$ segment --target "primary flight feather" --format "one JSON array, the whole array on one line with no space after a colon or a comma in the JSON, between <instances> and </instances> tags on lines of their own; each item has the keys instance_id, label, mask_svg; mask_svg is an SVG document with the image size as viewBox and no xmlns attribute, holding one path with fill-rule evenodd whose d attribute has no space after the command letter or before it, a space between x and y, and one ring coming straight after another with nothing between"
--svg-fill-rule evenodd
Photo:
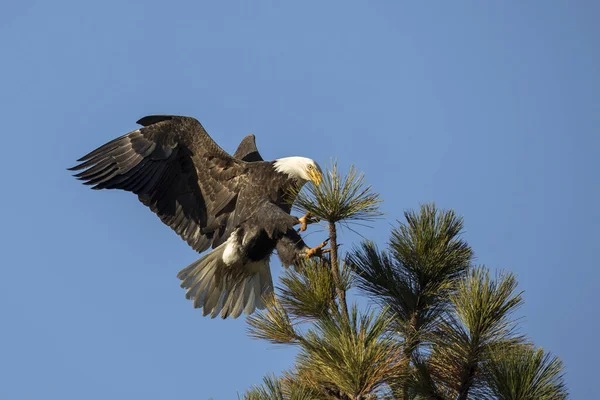
<instances>
[{"instance_id":1,"label":"primary flight feather","mask_svg":"<svg viewBox=\"0 0 600 400\"><path fill-rule=\"evenodd\" d=\"M233 157L215 143L196 119L182 116L147 116L136 122L143 127L111 141L79 159L80 163L69 170L82 170L75 176L94 189L120 189L132 192L195 250L199 252L212 248L210 252L178 273L182 286L196 308L203 308L203 315L237 318L243 312L250 314L257 308L264 308L263 297L272 293L273 287L269 264L271 254L276 250L283 264L287 266L297 264L300 259L319 254L324 244L310 249L293 227L301 221L290 214L291 208L290 190L294 185L297 189L309 181L319 185L323 173L315 161L302 157L289 157L264 162L256 147L253 134L245 137Z\"/></svg>"}]
</instances>

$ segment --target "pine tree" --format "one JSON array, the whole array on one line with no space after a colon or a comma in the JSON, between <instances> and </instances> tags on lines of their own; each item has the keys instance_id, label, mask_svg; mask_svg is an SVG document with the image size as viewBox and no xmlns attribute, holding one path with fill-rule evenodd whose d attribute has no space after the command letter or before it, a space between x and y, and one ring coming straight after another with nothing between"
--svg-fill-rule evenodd
<instances>
[{"instance_id":1,"label":"pine tree","mask_svg":"<svg viewBox=\"0 0 600 400\"><path fill-rule=\"evenodd\" d=\"M524 303L515 278L510 272L493 275L486 267L473 265L473 251L462 237L463 221L453 210L439 210L432 204L422 206L419 211L407 211L392 233L386 250L380 250L376 244L366 240L342 256L338 242L338 227L380 217L379 198L354 167L343 177L334 163L320 186L310 186L296 195L295 208L323 224L328 232L330 248L325 257L308 261L284 272L276 296L267 299L267 309L248 318L250 336L273 343L298 346L296 364L280 377L266 376L262 385L251 388L243 397L248 400L271 399L418 399L455 400L475 399L524 400L556 400L568 398L563 378L563 365L559 359L533 346L518 330L512 314ZM355 286L372 301L373 307L362 311L355 302L348 306L348 290Z\"/></svg>"}]
</instances>

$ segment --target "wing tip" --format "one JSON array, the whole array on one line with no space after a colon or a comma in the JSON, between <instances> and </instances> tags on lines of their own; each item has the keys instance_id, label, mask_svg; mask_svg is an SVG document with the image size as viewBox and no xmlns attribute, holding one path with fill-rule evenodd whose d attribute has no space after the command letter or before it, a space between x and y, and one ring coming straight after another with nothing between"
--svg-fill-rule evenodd
<instances>
[{"instance_id":1,"label":"wing tip","mask_svg":"<svg viewBox=\"0 0 600 400\"><path fill-rule=\"evenodd\" d=\"M243 138L235 152L233 156L246 162L263 161L263 159L258 150L256 144L256 138L254 134L249 134Z\"/></svg>"},{"instance_id":2,"label":"wing tip","mask_svg":"<svg viewBox=\"0 0 600 400\"><path fill-rule=\"evenodd\" d=\"M145 127L160 122L168 120L171 120L175 117L171 115L151 115L140 118L138 121L136 121L137 124Z\"/></svg>"},{"instance_id":3,"label":"wing tip","mask_svg":"<svg viewBox=\"0 0 600 400\"><path fill-rule=\"evenodd\" d=\"M76 165L65 169L68 171L78 171L83 169L86 168L85 162L81 162L83 161L80 159L76 161L80 163Z\"/></svg>"}]
</instances>

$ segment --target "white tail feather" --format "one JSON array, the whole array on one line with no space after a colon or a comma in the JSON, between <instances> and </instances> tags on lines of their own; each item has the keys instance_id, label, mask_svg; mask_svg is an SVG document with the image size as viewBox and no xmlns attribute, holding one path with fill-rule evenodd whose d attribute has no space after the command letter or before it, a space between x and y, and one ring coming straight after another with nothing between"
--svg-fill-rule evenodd
<instances>
[{"instance_id":1,"label":"white tail feather","mask_svg":"<svg viewBox=\"0 0 600 400\"><path fill-rule=\"evenodd\" d=\"M265 307L262 296L272 292L272 282L268 258L264 260L245 265L227 266L223 260L226 242L179 272L178 276L182 281L180 286L186 289L186 298L191 299L195 308L203 308L203 316L209 315L213 318L220 314L222 318L232 317L237 318L243 312L249 315L257 308L261 309ZM244 272L231 275L223 273L230 268L243 268ZM239 276L235 281L230 276Z\"/></svg>"}]
</instances>

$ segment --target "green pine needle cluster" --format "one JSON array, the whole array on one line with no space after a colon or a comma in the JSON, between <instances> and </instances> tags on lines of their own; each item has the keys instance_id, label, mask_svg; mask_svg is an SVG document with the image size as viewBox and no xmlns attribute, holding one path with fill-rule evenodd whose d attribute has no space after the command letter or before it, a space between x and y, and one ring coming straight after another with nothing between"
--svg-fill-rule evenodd
<instances>
[{"instance_id":1,"label":"green pine needle cluster","mask_svg":"<svg viewBox=\"0 0 600 400\"><path fill-rule=\"evenodd\" d=\"M264 311L259 311L247 318L248 326L249 324L248 332L251 337L267 340L274 344L292 344L297 343L300 339L288 314L279 301L274 297L265 300L266 307Z\"/></svg>"},{"instance_id":2,"label":"green pine needle cluster","mask_svg":"<svg viewBox=\"0 0 600 400\"><path fill-rule=\"evenodd\" d=\"M378 194L373 191L371 186L366 185L364 174L358 172L355 167L351 166L348 173L344 177L340 172L335 160L323 175L323 180L320 185L305 184L305 189L293 193L295 199L294 208L300 212L309 213L314 217L332 223L342 222L371 221L383 215L379 210L380 199Z\"/></svg>"},{"instance_id":3,"label":"green pine needle cluster","mask_svg":"<svg viewBox=\"0 0 600 400\"><path fill-rule=\"evenodd\" d=\"M304 376L314 385L321 387L335 387L337 391L351 398L358 398L375 392L383 386L389 376L395 373L399 350L397 343L388 333L388 327L391 321L384 313L360 313L356 305L350 309L349 322L340 314L335 312L317 321L314 327L306 333L306 343L302 346L297 359L297 368L305 372Z\"/></svg>"},{"instance_id":4,"label":"green pine needle cluster","mask_svg":"<svg viewBox=\"0 0 600 400\"><path fill-rule=\"evenodd\" d=\"M301 264L298 272L291 270L287 270L281 278L280 294L281 292L280 300L286 310L289 314L309 320L316 320L327 316L333 306L336 295L336 287L329 266L321 262L314 260L310 260Z\"/></svg>"},{"instance_id":5,"label":"green pine needle cluster","mask_svg":"<svg viewBox=\"0 0 600 400\"><path fill-rule=\"evenodd\" d=\"M515 293L516 281L512 274L499 275L496 279L492 279L488 270L480 266L471 270L457 283L455 292L451 296L450 308L441 319L441 322L433 333L434 337L431 348L431 356L425 361L431 375L439 388L452 398L462 399L473 398L481 398L487 391L485 375L481 373L492 351L499 348L508 349L523 342L523 338L515 333L515 321L509 317L522 303L521 293Z\"/></svg>"},{"instance_id":6,"label":"green pine needle cluster","mask_svg":"<svg viewBox=\"0 0 600 400\"><path fill-rule=\"evenodd\" d=\"M268 375L263 378L263 384L255 386L246 392L244 399L249 400L319 400L318 392L316 392L292 377L291 375L283 378L278 378L273 375Z\"/></svg>"},{"instance_id":7,"label":"green pine needle cluster","mask_svg":"<svg viewBox=\"0 0 600 400\"><path fill-rule=\"evenodd\" d=\"M490 360L487 366L488 372L487 380L490 390L487 399L510 400L527 400L531 399L544 400L562 400L567 398L565 385L563 379L563 363L559 358L529 344L525 344L507 349L498 349L491 354Z\"/></svg>"},{"instance_id":8,"label":"green pine needle cluster","mask_svg":"<svg viewBox=\"0 0 600 400\"><path fill-rule=\"evenodd\" d=\"M472 259L472 251L466 242L458 237L463 225L462 220L451 211L439 212L434 205L422 206L419 215L411 211L405 213L407 223L401 223L392 233L388 251L380 252L375 244L369 241L363 242L360 248L356 249L350 254L349 259L357 274L358 286L380 304L388 305L396 315L395 329L418 343L425 338L414 336L419 333L426 333L432 328L446 308L449 301L448 295L453 291L457 281L469 267Z\"/></svg>"}]
</instances>

